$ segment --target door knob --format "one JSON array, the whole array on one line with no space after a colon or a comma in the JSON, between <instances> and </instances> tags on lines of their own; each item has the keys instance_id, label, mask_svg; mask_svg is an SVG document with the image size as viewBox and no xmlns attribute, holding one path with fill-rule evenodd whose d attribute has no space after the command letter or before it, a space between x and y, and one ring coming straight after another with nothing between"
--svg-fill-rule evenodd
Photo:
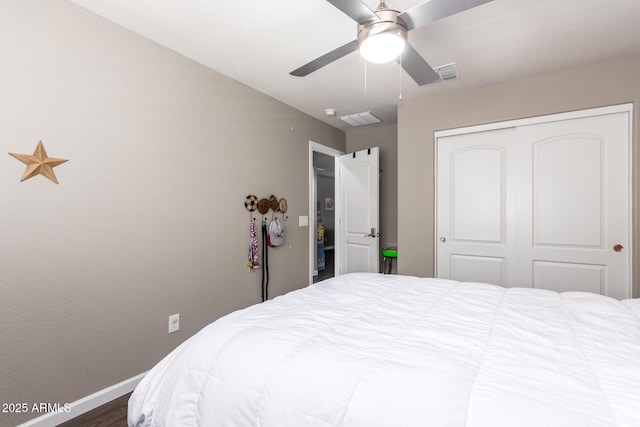
<instances>
[{"instance_id":1,"label":"door knob","mask_svg":"<svg viewBox=\"0 0 640 427\"><path fill-rule=\"evenodd\" d=\"M616 252L621 252L625 249L624 248L622 245L618 244L615 244L617 245L613 246L613 250Z\"/></svg>"},{"instance_id":2,"label":"door knob","mask_svg":"<svg viewBox=\"0 0 640 427\"><path fill-rule=\"evenodd\" d=\"M445 237L441 237L440 240L442 243L446 243L446 239Z\"/></svg>"},{"instance_id":3,"label":"door knob","mask_svg":"<svg viewBox=\"0 0 640 427\"><path fill-rule=\"evenodd\" d=\"M372 226L371 231L369 234L364 235L364 237L379 237L379 233L376 232L376 228Z\"/></svg>"}]
</instances>

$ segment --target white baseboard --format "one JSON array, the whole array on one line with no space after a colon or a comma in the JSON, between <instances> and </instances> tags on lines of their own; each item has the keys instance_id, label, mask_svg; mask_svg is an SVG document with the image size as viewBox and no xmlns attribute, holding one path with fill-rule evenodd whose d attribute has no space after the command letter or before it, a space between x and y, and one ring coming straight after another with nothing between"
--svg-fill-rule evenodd
<instances>
[{"instance_id":1,"label":"white baseboard","mask_svg":"<svg viewBox=\"0 0 640 427\"><path fill-rule=\"evenodd\" d=\"M53 427L77 417L129 393L133 391L138 384L146 374L145 372L104 389L71 403L69 412L53 412L45 414L22 424L16 427Z\"/></svg>"}]
</instances>

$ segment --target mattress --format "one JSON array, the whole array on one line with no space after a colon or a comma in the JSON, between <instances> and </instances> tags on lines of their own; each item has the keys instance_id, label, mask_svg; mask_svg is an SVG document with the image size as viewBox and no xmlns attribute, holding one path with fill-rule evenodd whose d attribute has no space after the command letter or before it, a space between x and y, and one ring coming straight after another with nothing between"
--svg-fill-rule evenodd
<instances>
[{"instance_id":1,"label":"mattress","mask_svg":"<svg viewBox=\"0 0 640 427\"><path fill-rule=\"evenodd\" d=\"M129 399L129 426L373 427L377 426L554 427L640 427L640 300L620 301L594 294L579 292L557 293L549 290L498 287L493 285L404 276L355 273L330 279L230 314L210 324L170 353L145 376Z\"/></svg>"}]
</instances>

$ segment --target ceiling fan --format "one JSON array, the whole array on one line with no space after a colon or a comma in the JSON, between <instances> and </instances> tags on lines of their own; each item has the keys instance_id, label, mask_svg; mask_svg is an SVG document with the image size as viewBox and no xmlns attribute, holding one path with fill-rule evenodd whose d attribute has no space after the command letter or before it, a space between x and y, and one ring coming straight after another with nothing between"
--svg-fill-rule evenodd
<instances>
[{"instance_id":1,"label":"ceiling fan","mask_svg":"<svg viewBox=\"0 0 640 427\"><path fill-rule=\"evenodd\" d=\"M420 86L440 80L439 76L433 69L407 41L409 31L423 26L427 24L488 2L493 0L429 0L402 13L388 8L384 0L380 0L379 6L373 11L359 0L326 0L331 4L356 21L358 25L357 34L357 39L343 45L291 72L293 76L305 76L358 49L364 58L370 62L381 63L388 62L397 59L401 66Z\"/></svg>"}]
</instances>

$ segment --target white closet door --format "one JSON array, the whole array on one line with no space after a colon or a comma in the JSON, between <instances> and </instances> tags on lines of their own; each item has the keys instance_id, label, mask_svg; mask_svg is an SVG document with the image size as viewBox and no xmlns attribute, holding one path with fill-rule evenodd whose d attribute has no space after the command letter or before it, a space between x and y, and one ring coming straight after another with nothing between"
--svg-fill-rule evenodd
<instances>
[{"instance_id":1,"label":"white closet door","mask_svg":"<svg viewBox=\"0 0 640 427\"><path fill-rule=\"evenodd\" d=\"M613 114L517 127L517 188L516 209L518 213L517 226L517 285L565 291L587 291L624 299L630 297L629 257L630 241L629 224L628 131L628 113ZM618 245L619 252L613 248Z\"/></svg>"},{"instance_id":2,"label":"white closet door","mask_svg":"<svg viewBox=\"0 0 640 427\"><path fill-rule=\"evenodd\" d=\"M478 133L452 136L438 139L437 217L437 276L462 281L486 282L506 286L513 281L513 268L506 261L515 255L515 246L512 233L507 232L514 227L514 211L512 205L514 185L507 177L513 175L511 153L508 146L515 136L515 130L511 128Z\"/></svg>"},{"instance_id":3,"label":"white closet door","mask_svg":"<svg viewBox=\"0 0 640 427\"><path fill-rule=\"evenodd\" d=\"M458 280L484 282L505 286L535 287L560 291L585 291L603 294L616 298L630 298L631 245L630 236L629 112L617 112L596 116L572 118L533 124L519 124L504 128L437 138L436 276Z\"/></svg>"}]
</instances>

